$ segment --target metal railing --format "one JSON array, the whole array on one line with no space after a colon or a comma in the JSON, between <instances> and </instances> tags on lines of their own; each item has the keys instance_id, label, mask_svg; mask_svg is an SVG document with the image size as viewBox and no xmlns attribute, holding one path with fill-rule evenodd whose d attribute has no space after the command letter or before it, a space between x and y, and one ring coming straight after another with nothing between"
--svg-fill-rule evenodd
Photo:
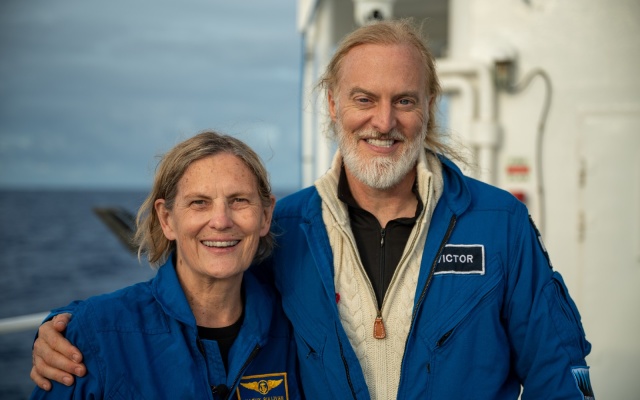
<instances>
[{"instance_id":1,"label":"metal railing","mask_svg":"<svg viewBox=\"0 0 640 400\"><path fill-rule=\"evenodd\" d=\"M31 330L35 331L49 314L49 312L41 312L43 313L38 313L0 319L0 334L22 331L27 330Z\"/></svg>"}]
</instances>

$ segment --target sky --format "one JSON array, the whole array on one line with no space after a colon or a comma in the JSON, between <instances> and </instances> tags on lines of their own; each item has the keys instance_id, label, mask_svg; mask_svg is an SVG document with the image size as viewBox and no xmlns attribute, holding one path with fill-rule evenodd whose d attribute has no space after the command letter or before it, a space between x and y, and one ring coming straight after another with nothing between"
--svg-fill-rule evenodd
<instances>
[{"instance_id":1,"label":"sky","mask_svg":"<svg viewBox=\"0 0 640 400\"><path fill-rule=\"evenodd\" d=\"M3 0L0 4L0 188L111 188L144 189L150 186L158 157L180 141L204 129L213 129L238 137L254 148L265 162L275 191L295 190L300 187L300 68L301 36L296 29L296 4L295 0L240 1L188 0L113 0L107 1L65 0Z\"/></svg>"}]
</instances>

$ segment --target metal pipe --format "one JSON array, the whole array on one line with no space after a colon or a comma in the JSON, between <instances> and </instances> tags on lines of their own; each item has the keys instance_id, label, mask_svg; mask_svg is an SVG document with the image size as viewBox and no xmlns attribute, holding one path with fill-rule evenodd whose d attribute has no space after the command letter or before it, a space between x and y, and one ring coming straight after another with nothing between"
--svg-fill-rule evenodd
<instances>
[{"instance_id":1,"label":"metal pipe","mask_svg":"<svg viewBox=\"0 0 640 400\"><path fill-rule=\"evenodd\" d=\"M490 67L478 62L450 60L438 60L436 66L438 75L444 78L450 76L466 77L466 79L473 78L477 79L477 95L478 113L471 130L470 142L477 148L478 156L478 176L480 180L491 184L495 184L495 150L499 144L499 129L496 118L496 89L494 84Z\"/></svg>"},{"instance_id":2,"label":"metal pipe","mask_svg":"<svg viewBox=\"0 0 640 400\"><path fill-rule=\"evenodd\" d=\"M0 334L8 333L27 330L34 330L41 325L44 320L49 314L49 312L42 312L44 313L39 313L19 316L15 317L0 319Z\"/></svg>"}]
</instances>

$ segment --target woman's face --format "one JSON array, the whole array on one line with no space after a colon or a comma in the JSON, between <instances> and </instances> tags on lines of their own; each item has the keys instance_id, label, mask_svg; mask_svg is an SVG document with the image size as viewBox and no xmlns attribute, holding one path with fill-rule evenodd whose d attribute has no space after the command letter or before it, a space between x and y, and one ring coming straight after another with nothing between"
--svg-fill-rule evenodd
<instances>
[{"instance_id":1,"label":"woman's face","mask_svg":"<svg viewBox=\"0 0 640 400\"><path fill-rule=\"evenodd\" d=\"M177 249L177 269L181 279L212 280L241 279L243 272L250 266L258 247L259 239L269 232L272 213L275 200L273 196L270 207L263 207L259 195L256 177L239 157L226 153L221 153L193 162L179 180L177 193L173 209L169 211L165 206L164 198L157 200L155 204L165 236L170 240L175 240Z\"/></svg>"}]
</instances>

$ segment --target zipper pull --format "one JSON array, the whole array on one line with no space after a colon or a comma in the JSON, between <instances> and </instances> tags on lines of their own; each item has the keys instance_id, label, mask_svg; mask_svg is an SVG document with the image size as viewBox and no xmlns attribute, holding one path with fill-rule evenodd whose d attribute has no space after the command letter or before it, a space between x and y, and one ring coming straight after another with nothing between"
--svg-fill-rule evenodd
<instances>
[{"instance_id":1,"label":"zipper pull","mask_svg":"<svg viewBox=\"0 0 640 400\"><path fill-rule=\"evenodd\" d=\"M383 247L384 245L385 233L386 233L384 228L382 229L381 230L381 236L380 247Z\"/></svg>"},{"instance_id":2,"label":"zipper pull","mask_svg":"<svg viewBox=\"0 0 640 400\"><path fill-rule=\"evenodd\" d=\"M386 336L386 332L383 320L380 312L379 311L378 315L375 320L374 325L373 335L375 339L384 339Z\"/></svg>"}]
</instances>

